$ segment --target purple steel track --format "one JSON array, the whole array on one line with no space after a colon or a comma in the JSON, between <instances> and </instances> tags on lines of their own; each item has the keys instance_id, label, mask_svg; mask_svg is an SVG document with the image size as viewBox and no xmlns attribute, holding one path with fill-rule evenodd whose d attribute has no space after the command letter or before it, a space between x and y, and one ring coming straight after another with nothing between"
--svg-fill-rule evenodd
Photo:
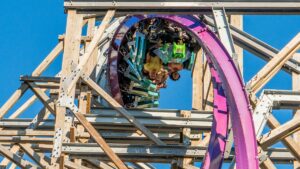
<instances>
[{"instance_id":1,"label":"purple steel track","mask_svg":"<svg viewBox=\"0 0 300 169\"><path fill-rule=\"evenodd\" d=\"M205 51L210 63L214 84L214 118L211 138L209 144L208 150L203 163L202 168L207 169L216 169L221 168L227 135L228 110L230 113L234 137L234 141L237 167L239 169L258 169L257 146L256 137L254 131L254 126L252 120L252 114L250 106L243 82L230 56L218 38L203 23L193 16L187 15L140 15L136 16L128 16L117 30L112 41L112 46L109 50L109 80L113 97L120 103L123 103L119 86L117 68L119 57L118 52L124 36L129 29L136 23L144 19L153 18L160 18L168 20L177 24L194 36Z\"/></svg>"},{"instance_id":2,"label":"purple steel track","mask_svg":"<svg viewBox=\"0 0 300 169\"><path fill-rule=\"evenodd\" d=\"M207 152L203 161L202 165L202 169L216 169L221 168L224 154L227 136L228 126L228 117L229 117L226 98L222 85L222 83L217 71L216 71L211 62L209 58L208 57L208 62L209 64L213 82L214 103L213 114L214 118L213 119L213 123L211 131L211 135Z\"/></svg>"}]
</instances>

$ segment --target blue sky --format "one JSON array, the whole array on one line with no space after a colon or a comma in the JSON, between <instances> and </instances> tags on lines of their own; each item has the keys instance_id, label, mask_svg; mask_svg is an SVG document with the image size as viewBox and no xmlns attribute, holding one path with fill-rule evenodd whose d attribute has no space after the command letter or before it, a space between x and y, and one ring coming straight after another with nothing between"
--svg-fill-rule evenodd
<instances>
[{"instance_id":1,"label":"blue sky","mask_svg":"<svg viewBox=\"0 0 300 169\"><path fill-rule=\"evenodd\" d=\"M7 1L0 6L0 25L1 29L0 34L1 41L0 48L1 53L0 70L2 72L0 83L0 105L3 105L7 98L20 86L19 79L20 75L29 75L58 42L57 37L65 31L66 14L64 14L63 1L47 0L31 0L30 3L26 0L18 0L18 2L14 1ZM244 16L244 30L249 33L278 49L280 49L300 31L300 16ZM182 78L176 83L169 83L167 89L161 91L160 108L191 109L191 83L190 72L182 72ZM244 51L244 76L246 82L258 72L258 70L264 66L265 62L249 53ZM273 89L291 89L291 77L286 73L281 70L266 86L266 88ZM282 123L290 119L292 115L290 111L277 111L273 113ZM44 75L53 75L58 72L61 65L61 57L59 57ZM23 117L32 117L34 112L41 106L36 104L23 115ZM293 168L290 166L278 166L278 168ZM32 93L28 92L25 96L25 98Z\"/></svg>"}]
</instances>

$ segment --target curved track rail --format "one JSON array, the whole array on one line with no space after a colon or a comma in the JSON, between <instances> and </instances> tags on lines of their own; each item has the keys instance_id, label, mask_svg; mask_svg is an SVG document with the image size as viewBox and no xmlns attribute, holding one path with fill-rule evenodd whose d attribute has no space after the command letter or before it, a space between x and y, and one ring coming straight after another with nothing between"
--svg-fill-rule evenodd
<instances>
[{"instance_id":1,"label":"curved track rail","mask_svg":"<svg viewBox=\"0 0 300 169\"><path fill-rule=\"evenodd\" d=\"M257 145L252 118L252 113L243 82L230 56L222 44L212 31L209 30L203 23L193 16L183 15L139 15L127 17L115 33L109 53L109 80L112 94L116 100L122 103L121 93L119 87L117 71L118 59L118 51L125 34L134 24L144 19L153 18L157 17L168 20L175 23L184 28L195 37L206 53L206 55L211 63L211 71L214 83L214 124L212 130L212 135L209 146L202 168L220 168L223 160L223 155L225 147L225 143L227 134L227 122L228 120L227 105L232 119L232 124L234 136L236 160L237 168L242 169L258 169Z\"/></svg>"}]
</instances>

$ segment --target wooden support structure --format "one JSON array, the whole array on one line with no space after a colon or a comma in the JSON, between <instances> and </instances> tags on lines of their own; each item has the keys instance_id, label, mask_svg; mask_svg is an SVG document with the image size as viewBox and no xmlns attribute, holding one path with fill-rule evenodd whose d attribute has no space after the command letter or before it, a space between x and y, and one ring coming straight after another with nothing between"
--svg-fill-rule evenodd
<instances>
[{"instance_id":1,"label":"wooden support structure","mask_svg":"<svg viewBox=\"0 0 300 169\"><path fill-rule=\"evenodd\" d=\"M293 119L278 127L277 127L264 135L259 139L261 146L266 147L268 147L277 142L283 138L284 138L294 133L299 130L300 130L300 119L298 118L293 118Z\"/></svg>"},{"instance_id":2,"label":"wooden support structure","mask_svg":"<svg viewBox=\"0 0 300 169\"><path fill-rule=\"evenodd\" d=\"M11 152L2 145L0 145L0 153L13 162L17 165L22 168L38 168L37 166L28 161L24 160L19 156Z\"/></svg>"},{"instance_id":3,"label":"wooden support structure","mask_svg":"<svg viewBox=\"0 0 300 169\"><path fill-rule=\"evenodd\" d=\"M293 91L300 91L300 75L295 73L292 73L292 87ZM300 145L300 133L299 131L295 133L294 133L293 137L296 143L296 144ZM298 110L294 110L294 118L300 118L300 109L296 109ZM298 160L294 160L294 169L299 169L300 167L300 162ZM295 56L294 55L294 59L298 61L300 61L300 56L299 54Z\"/></svg>"},{"instance_id":4,"label":"wooden support structure","mask_svg":"<svg viewBox=\"0 0 300 169\"><path fill-rule=\"evenodd\" d=\"M82 75L86 76L90 76L92 69L91 71L90 67L95 67L95 65L90 64L86 64L91 60L93 60L91 56L95 56L93 53L97 46L100 41L105 29L108 27L109 23L113 17L115 13L115 11L113 10L108 10L107 14L106 14L101 23L101 24L95 32L95 35L89 45L88 45L84 55L83 55L81 60L77 67L76 66L75 72L76 72L71 79L71 80L68 84L67 92L69 92L72 88L77 82L81 76Z\"/></svg>"},{"instance_id":5,"label":"wooden support structure","mask_svg":"<svg viewBox=\"0 0 300 169\"><path fill-rule=\"evenodd\" d=\"M1 161L0 166L0 167L4 167L8 166L8 165L10 162L11 161L7 158L5 158ZM15 144L11 146L13 147L10 148L10 152L15 154L16 153L18 152L19 148L19 146Z\"/></svg>"},{"instance_id":6,"label":"wooden support structure","mask_svg":"<svg viewBox=\"0 0 300 169\"><path fill-rule=\"evenodd\" d=\"M248 90L250 91L254 94L258 92L275 74L279 71L286 61L290 59L293 55L300 47L300 32L271 60L248 82L247 87L248 85Z\"/></svg>"},{"instance_id":7,"label":"wooden support structure","mask_svg":"<svg viewBox=\"0 0 300 169\"><path fill-rule=\"evenodd\" d=\"M165 145L165 143L164 143L155 136L154 136L152 132L145 127L144 125L139 122L132 116L116 101L92 80L88 78L89 79L84 79L88 86L92 88L94 90L109 103L110 103L112 107L116 110L122 115L131 123L144 134L155 143L159 145Z\"/></svg>"},{"instance_id":8,"label":"wooden support structure","mask_svg":"<svg viewBox=\"0 0 300 169\"><path fill-rule=\"evenodd\" d=\"M292 138L293 137L286 137L282 139L283 144L287 147L294 156L296 159L300 160L300 145L295 142ZM280 127L280 123L277 121L275 117L271 115L268 119L268 126L272 129L274 129Z\"/></svg>"},{"instance_id":9,"label":"wooden support structure","mask_svg":"<svg viewBox=\"0 0 300 169\"><path fill-rule=\"evenodd\" d=\"M0 111L0 118L3 118L4 116L12 107L22 96L26 91L28 89L28 85L24 83L22 83L18 90L15 91L12 95L5 103L1 108Z\"/></svg>"},{"instance_id":10,"label":"wooden support structure","mask_svg":"<svg viewBox=\"0 0 300 169\"><path fill-rule=\"evenodd\" d=\"M31 147L30 144L19 144L21 148L25 151L28 156L30 156L30 158L34 160L41 168L45 168L49 167L49 162L48 162L43 158L47 157L43 155L42 156L34 151Z\"/></svg>"},{"instance_id":11,"label":"wooden support structure","mask_svg":"<svg viewBox=\"0 0 300 169\"><path fill-rule=\"evenodd\" d=\"M197 54L192 74L193 86L192 110L170 110L126 109L121 105L105 90L97 84L95 69L97 66L100 55L103 38L110 39L112 35L107 32L109 26L113 25L113 20L130 7L121 2L117 2L114 8L108 8L97 6L100 8L87 9L91 2L84 2L87 6L78 5L79 0L73 2L65 2L67 16L66 33L58 37L59 42L31 74L31 76L21 76L21 85L4 104L0 109L0 154L5 158L0 162L0 167L9 166L13 168L79 168L86 169L90 168L111 169L115 168L124 169L130 168L137 169L153 169L149 162L172 163L172 168L191 169L195 168L194 162L201 161L205 154L210 138L210 129L212 124L213 96L213 89L211 76L204 52L201 48ZM300 67L300 55L295 53L300 47L300 33L296 36L276 55L278 51L243 32L243 15L234 15L234 8L226 6L231 15L227 16L224 11L224 18L228 17L229 24L226 24L229 38L232 30L231 47L235 43L231 55L243 76L243 48L254 51L270 61L248 82L248 91L252 94L251 98L255 106L256 101L261 101L254 96L282 68L292 74L294 95L300 95ZM266 121L270 129L268 133L258 137L260 167L264 169L273 169L277 166L273 163L293 163L295 169L300 168L300 141L299 104L298 100L292 100L292 107L286 107L294 110L294 118L284 124L280 124L270 111ZM62 69L58 76L52 77L40 77L43 73L63 51ZM33 119L17 118L30 107L39 98L43 106ZM34 94L6 119L7 114L20 99L29 88ZM229 133L225 156L225 163L234 159L234 153L231 149L232 132ZM156 3L148 12L157 8L158 12L162 12L171 4L166 3L160 4ZM112 108L103 108L98 100L99 97L103 98ZM286 148L269 148L274 144L280 140ZM294 9L290 6L282 7L290 12L299 12L299 9ZM281 108L281 103L272 103L271 108ZM267 10L255 2L250 4L259 5L252 9ZM211 7L208 12L205 7L201 6L203 14L211 13ZM223 24L206 21L210 26ZM179 12L178 3L174 3L177 8L170 12ZM272 11L272 6L268 6L267 12ZM31 160L24 160L25 153ZM221 42L225 44L229 43L229 39ZM104 16L98 16L104 11L106 12ZM186 6L182 7L182 11L187 10ZM138 3L140 7L145 6L145 4ZM235 6L235 10L244 11ZM97 26L99 19L101 19L101 24ZM114 15L118 7L118 15ZM110 2L103 2L106 6ZM208 18L203 15L199 18ZM250 42L252 47L247 48ZM221 6L228 3L222 2ZM51 157L47 156L50 151ZM135 12L143 8L138 8ZM87 32L85 36L83 30ZM286 4L281 2L277 4Z\"/></svg>"},{"instance_id":12,"label":"wooden support structure","mask_svg":"<svg viewBox=\"0 0 300 169\"><path fill-rule=\"evenodd\" d=\"M40 76L48 67L59 55L63 50L64 44L63 42L59 42L56 46L49 54L41 63L32 73L32 76Z\"/></svg>"},{"instance_id":13,"label":"wooden support structure","mask_svg":"<svg viewBox=\"0 0 300 169\"><path fill-rule=\"evenodd\" d=\"M193 91L192 100L192 108L198 110L203 110L203 89L203 74L204 76L203 69L204 68L203 61L203 51L204 50L200 49L197 54L192 74L192 87Z\"/></svg>"},{"instance_id":14,"label":"wooden support structure","mask_svg":"<svg viewBox=\"0 0 300 169\"><path fill-rule=\"evenodd\" d=\"M39 88L33 83L29 83L29 85L32 90L41 101L44 105L51 113L55 115L56 114L54 106L54 104L51 100L44 92L45 90Z\"/></svg>"},{"instance_id":15,"label":"wooden support structure","mask_svg":"<svg viewBox=\"0 0 300 169\"><path fill-rule=\"evenodd\" d=\"M243 76L243 48L239 47L238 45L234 45L235 53L234 59L236 59L236 63L238 63L239 70L242 76ZM242 30L243 30L243 15L230 15L229 18L229 23L233 26L234 26L239 29Z\"/></svg>"},{"instance_id":16,"label":"wooden support structure","mask_svg":"<svg viewBox=\"0 0 300 169\"><path fill-rule=\"evenodd\" d=\"M105 152L107 155L114 163L119 169L127 169L126 165L120 160L120 159L111 149L102 137L86 119L80 112L72 112L74 113L76 117L89 133L91 136L97 143Z\"/></svg>"},{"instance_id":17,"label":"wooden support structure","mask_svg":"<svg viewBox=\"0 0 300 169\"><path fill-rule=\"evenodd\" d=\"M56 106L56 123L55 125L56 139L54 139L54 147L52 153L51 165L56 168L58 168L58 165L61 160L61 148L63 140L68 142L68 136L72 121L72 117L70 113L67 109L65 105L61 103L63 98L69 102L73 102L75 95L75 86L71 87L72 92L67 92L63 85L65 78L67 78L78 64L79 60L80 43L81 39L82 29L83 16L81 14L77 14L77 10L68 10L68 14L65 39L64 42L64 51L62 67L61 75L60 90L59 95L60 99L60 103Z\"/></svg>"}]
</instances>

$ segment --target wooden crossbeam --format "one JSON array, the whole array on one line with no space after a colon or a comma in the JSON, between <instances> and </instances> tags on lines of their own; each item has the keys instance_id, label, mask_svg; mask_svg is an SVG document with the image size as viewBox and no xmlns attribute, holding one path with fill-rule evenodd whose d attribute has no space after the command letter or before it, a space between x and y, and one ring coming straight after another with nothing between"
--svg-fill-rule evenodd
<instances>
[{"instance_id":1,"label":"wooden crossbeam","mask_svg":"<svg viewBox=\"0 0 300 169\"><path fill-rule=\"evenodd\" d=\"M34 84L36 83L31 82L29 83L28 83L30 87L35 94L40 100L49 111L54 115L56 114L54 106L54 104L50 98L44 93L45 89L41 89Z\"/></svg>"},{"instance_id":2,"label":"wooden crossbeam","mask_svg":"<svg viewBox=\"0 0 300 169\"><path fill-rule=\"evenodd\" d=\"M49 167L49 163L44 159L45 157L45 155L42 155L37 153L31 148L30 144L19 144L21 148L25 151L27 155L37 163L37 164L43 168L45 168Z\"/></svg>"},{"instance_id":3,"label":"wooden crossbeam","mask_svg":"<svg viewBox=\"0 0 300 169\"><path fill-rule=\"evenodd\" d=\"M293 72L292 75L292 87L293 91L295 91L299 92L300 90L300 75ZM296 143L298 143L299 146L300 144L300 133L299 131L295 133L294 133L293 137ZM300 118L300 109L296 109L298 110L294 110L294 118ZM300 168L300 160L295 160L294 163L294 167L295 169ZM300 54L296 54L298 55L295 55L293 59L297 60L295 61L300 61Z\"/></svg>"},{"instance_id":4,"label":"wooden crossbeam","mask_svg":"<svg viewBox=\"0 0 300 169\"><path fill-rule=\"evenodd\" d=\"M64 166L68 167L66 168L75 169L90 169L90 168L80 165L77 164L68 160L65 160L64 162Z\"/></svg>"},{"instance_id":5,"label":"wooden crossbeam","mask_svg":"<svg viewBox=\"0 0 300 169\"><path fill-rule=\"evenodd\" d=\"M40 168L28 161L24 160L19 156L11 152L2 145L0 143L0 153L11 161L17 165L22 168L31 168L33 169Z\"/></svg>"},{"instance_id":6,"label":"wooden crossbeam","mask_svg":"<svg viewBox=\"0 0 300 169\"><path fill-rule=\"evenodd\" d=\"M93 165L101 169L114 169L114 168L104 162L103 162L99 160L98 160L94 159L96 160L90 159L86 159L83 161L87 161Z\"/></svg>"},{"instance_id":7,"label":"wooden crossbeam","mask_svg":"<svg viewBox=\"0 0 300 169\"><path fill-rule=\"evenodd\" d=\"M1 161L0 166L0 167L4 167L8 166L8 165L10 162L11 161L7 158L5 158ZM11 146L10 151L12 153L17 153L19 150L19 146L15 144Z\"/></svg>"},{"instance_id":8,"label":"wooden crossbeam","mask_svg":"<svg viewBox=\"0 0 300 169\"><path fill-rule=\"evenodd\" d=\"M91 136L103 150L112 161L117 165L119 169L127 169L126 165L120 160L120 159L113 151L103 138L91 124L91 123L87 121L83 114L81 114L78 110L74 110L74 108L72 111L80 123L81 123Z\"/></svg>"},{"instance_id":9,"label":"wooden crossbeam","mask_svg":"<svg viewBox=\"0 0 300 169\"><path fill-rule=\"evenodd\" d=\"M281 140L282 142L299 162L300 160L300 145L295 142L291 136L287 136L289 137L286 137ZM270 128L270 129L274 129L280 127L280 124L272 114L271 114L268 119L267 123Z\"/></svg>"},{"instance_id":10,"label":"wooden crossbeam","mask_svg":"<svg viewBox=\"0 0 300 169\"><path fill-rule=\"evenodd\" d=\"M116 101L108 94L97 84L91 79L87 78L89 79L84 79L84 80L87 84L90 87L94 90L102 97L116 110L123 116L131 123L136 127L146 136L155 143L159 145L164 145L166 144L159 139L148 129L142 124L138 121L132 116Z\"/></svg>"},{"instance_id":11,"label":"wooden crossbeam","mask_svg":"<svg viewBox=\"0 0 300 169\"><path fill-rule=\"evenodd\" d=\"M28 129L30 130L1 130L0 135L1 136L52 136L54 135L54 131L48 130L34 130Z\"/></svg>"},{"instance_id":12,"label":"wooden crossbeam","mask_svg":"<svg viewBox=\"0 0 300 169\"><path fill-rule=\"evenodd\" d=\"M203 72L204 70L204 75L202 80L203 82L203 92L204 96L203 107L204 110L213 110L213 87L211 75L209 68L209 66L207 60L205 60L204 65Z\"/></svg>"},{"instance_id":13,"label":"wooden crossbeam","mask_svg":"<svg viewBox=\"0 0 300 169\"><path fill-rule=\"evenodd\" d=\"M280 52L263 67L248 83L247 86L250 91L254 94L258 92L267 82L269 82L272 77L279 71L286 61L288 61L293 55L300 47L300 33L298 33Z\"/></svg>"},{"instance_id":14,"label":"wooden crossbeam","mask_svg":"<svg viewBox=\"0 0 300 169\"><path fill-rule=\"evenodd\" d=\"M5 103L1 108L0 111L0 119L4 118L3 117L12 107L22 96L26 91L28 89L28 85L24 83L21 84L21 85L11 96Z\"/></svg>"},{"instance_id":15,"label":"wooden crossbeam","mask_svg":"<svg viewBox=\"0 0 300 169\"><path fill-rule=\"evenodd\" d=\"M22 113L31 105L36 101L37 97L34 95L32 96L21 106L11 115L10 114L9 119L13 119L16 118Z\"/></svg>"},{"instance_id":16,"label":"wooden crossbeam","mask_svg":"<svg viewBox=\"0 0 300 169\"><path fill-rule=\"evenodd\" d=\"M89 36L82 36L81 39L81 43L85 43L90 42L92 38ZM58 39L60 40L58 41L64 41L65 37L65 35L59 35Z\"/></svg>"},{"instance_id":17,"label":"wooden crossbeam","mask_svg":"<svg viewBox=\"0 0 300 169\"><path fill-rule=\"evenodd\" d=\"M29 125L28 128L30 130L25 130L21 131L19 130L15 131L9 130L1 130L1 136L3 136L8 135L6 136L18 135L19 137L22 135L30 136L33 135L35 136L40 135L47 136L53 136L53 135L53 131L52 133L50 132L52 131L36 131L32 130L35 129L37 127L41 120L41 118L45 117L51 113L46 114L48 113L44 112L46 111L46 108L42 108L42 110L36 116L33 120L32 124L35 124L33 125ZM10 151L11 151L14 153L18 151L19 151L20 147L18 145L14 145ZM4 158L1 162L0 166L5 165L6 167L5 163L7 163L8 159L6 158ZM31 138L30 139L31 142L35 139ZM12 168L15 165L11 165ZM12 142L12 139L11 141L8 142ZM40 154L37 155L41 156ZM36 118L36 122L35 120ZM52 134L50 135L48 134ZM21 138L20 140L22 140ZM40 117L41 116L43 117Z\"/></svg>"},{"instance_id":18,"label":"wooden crossbeam","mask_svg":"<svg viewBox=\"0 0 300 169\"><path fill-rule=\"evenodd\" d=\"M50 65L59 55L63 50L63 42L59 42L52 50L48 55L32 73L32 76L40 76Z\"/></svg>"},{"instance_id":19,"label":"wooden crossbeam","mask_svg":"<svg viewBox=\"0 0 300 169\"><path fill-rule=\"evenodd\" d=\"M283 138L288 136L299 130L300 130L300 118L295 118L289 121L284 124L283 124L278 127L277 127L269 132L263 135L259 140L262 147L267 147L272 145L279 141Z\"/></svg>"}]
</instances>

